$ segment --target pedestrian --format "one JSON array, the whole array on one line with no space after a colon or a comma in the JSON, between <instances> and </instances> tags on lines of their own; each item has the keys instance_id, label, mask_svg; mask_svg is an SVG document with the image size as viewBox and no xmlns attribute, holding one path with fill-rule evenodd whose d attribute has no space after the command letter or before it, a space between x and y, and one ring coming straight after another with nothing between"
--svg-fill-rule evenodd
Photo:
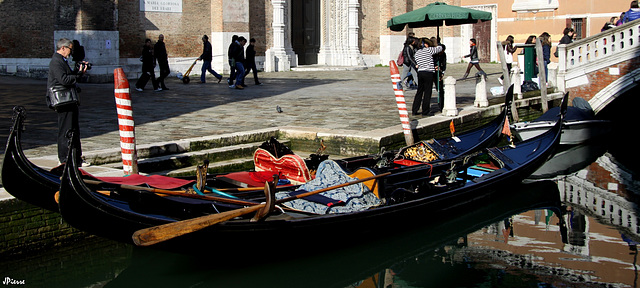
<instances>
[{"instance_id":1,"label":"pedestrian","mask_svg":"<svg viewBox=\"0 0 640 288\"><path fill-rule=\"evenodd\" d=\"M624 22L622 21L624 21L624 17L626 13L627 12L622 12L617 21L615 25L617 26L621 26Z\"/></svg>"},{"instance_id":2,"label":"pedestrian","mask_svg":"<svg viewBox=\"0 0 640 288\"><path fill-rule=\"evenodd\" d=\"M505 55L505 60L507 68L508 73L510 73L512 68L513 58L513 53L515 53L517 49L517 48L513 46L514 40L514 36L510 35L501 43L503 47L503 51ZM499 84L503 85L504 74L498 78Z\"/></svg>"},{"instance_id":3,"label":"pedestrian","mask_svg":"<svg viewBox=\"0 0 640 288\"><path fill-rule=\"evenodd\" d=\"M415 53L415 58L417 63L419 83L412 107L412 115L415 116L419 114L420 107L422 110L422 115L428 115L430 111L430 104L432 93L433 82L435 75L434 54L440 53L443 49L442 46L438 46L433 43L428 38L421 38L419 48Z\"/></svg>"},{"instance_id":4,"label":"pedestrian","mask_svg":"<svg viewBox=\"0 0 640 288\"><path fill-rule=\"evenodd\" d=\"M53 93L69 91L69 93L77 93L76 88L78 81L86 71L88 67L88 63L84 61L79 62L78 69L72 70L68 63L68 58L72 53L74 46L73 42L65 38L57 40L56 47L56 51L53 55L49 65L47 88L47 96ZM81 152L79 123L79 101L64 106L55 108L57 114L58 132L57 136L58 156L59 163L66 163L68 154L68 140L66 136L68 130L72 130L75 134L73 140L79 152L77 153L78 159L74 159L79 163L83 163L81 156ZM50 108L53 108L51 102L49 102Z\"/></svg>"},{"instance_id":5,"label":"pedestrian","mask_svg":"<svg viewBox=\"0 0 640 288\"><path fill-rule=\"evenodd\" d=\"M566 27L563 31L563 37L560 39L559 44L569 44L573 42L573 40L575 33L574 29L570 27Z\"/></svg>"},{"instance_id":6,"label":"pedestrian","mask_svg":"<svg viewBox=\"0 0 640 288\"><path fill-rule=\"evenodd\" d=\"M440 42L440 38L432 37L431 41L437 45L442 47L442 51L434 55L434 62L436 73L435 79L436 89L439 93L438 94L438 106L440 112L444 107L444 103L445 89L443 81L447 66L446 46Z\"/></svg>"},{"instance_id":7,"label":"pedestrian","mask_svg":"<svg viewBox=\"0 0 640 288\"><path fill-rule=\"evenodd\" d=\"M138 80L135 85L135 89L140 92L144 90L144 88L149 80L151 78L153 88L155 92L162 91L162 89L158 87L158 84L155 76L155 72L156 60L153 54L153 48L152 41L147 38L143 47L142 52L142 56L139 58L142 62L142 74Z\"/></svg>"},{"instance_id":8,"label":"pedestrian","mask_svg":"<svg viewBox=\"0 0 640 288\"><path fill-rule=\"evenodd\" d=\"M550 63L551 47L552 46L550 33L546 32L543 32L539 37L541 41L543 53L543 56L545 76L546 81L548 82L548 69L547 65Z\"/></svg>"},{"instance_id":9,"label":"pedestrian","mask_svg":"<svg viewBox=\"0 0 640 288\"><path fill-rule=\"evenodd\" d=\"M258 78L258 73L255 60L256 51L255 50L255 45L256 41L255 38L251 38L248 46L245 53L246 53L245 68L246 68L245 75L243 78L243 84L244 82L244 78L252 71L254 72L253 73L255 85L262 85Z\"/></svg>"},{"instance_id":10,"label":"pedestrian","mask_svg":"<svg viewBox=\"0 0 640 288\"><path fill-rule=\"evenodd\" d=\"M417 64L415 60L415 50L418 45L419 39L412 36L408 36L405 42L402 53L403 53L403 68L401 76L401 84L403 88L407 89L409 88L408 79L408 75L410 72L413 77L414 83L418 86L418 81Z\"/></svg>"},{"instance_id":11,"label":"pedestrian","mask_svg":"<svg viewBox=\"0 0 640 288\"><path fill-rule=\"evenodd\" d=\"M609 29L614 28L616 27L617 17L611 17L609 21L607 21L601 29L601 32L603 32Z\"/></svg>"},{"instance_id":12,"label":"pedestrian","mask_svg":"<svg viewBox=\"0 0 640 288\"><path fill-rule=\"evenodd\" d=\"M536 44L537 36L533 35L530 35L525 42L525 46L527 44L531 44L535 45ZM537 64L537 60L534 60L533 62L534 64L533 78L536 78L538 74L539 70ZM529 50L532 51L532 59L537 59L537 53L535 47L534 48ZM523 49L521 53L522 54L524 54L526 50L527 49Z\"/></svg>"},{"instance_id":13,"label":"pedestrian","mask_svg":"<svg viewBox=\"0 0 640 288\"><path fill-rule=\"evenodd\" d=\"M560 39L559 44L569 44L573 42L573 38L575 34L574 31L574 29L570 27L566 27L563 31L563 37ZM556 47L554 54L554 55L557 59L559 56L558 51L558 47Z\"/></svg>"},{"instance_id":14,"label":"pedestrian","mask_svg":"<svg viewBox=\"0 0 640 288\"><path fill-rule=\"evenodd\" d=\"M246 44L246 40L243 36L239 36L237 40L237 45L234 45L230 58L236 70L235 73L235 84L228 86L231 88L240 89L240 90L244 89L244 84L243 80L245 76L244 61L245 61L244 52L244 45Z\"/></svg>"},{"instance_id":15,"label":"pedestrian","mask_svg":"<svg viewBox=\"0 0 640 288\"><path fill-rule=\"evenodd\" d=\"M160 74L157 80L159 85L162 90L170 90L166 86L164 81L169 74L170 74L170 70L168 60L168 56L165 45L164 40L164 35L160 34L157 41L154 46L154 55L156 58L159 68L159 72Z\"/></svg>"},{"instance_id":16,"label":"pedestrian","mask_svg":"<svg viewBox=\"0 0 640 288\"><path fill-rule=\"evenodd\" d=\"M623 21L623 23L627 23L629 22L640 18L640 10L639 5L637 0L633 0L630 4L630 8L625 14Z\"/></svg>"},{"instance_id":17,"label":"pedestrian","mask_svg":"<svg viewBox=\"0 0 640 288\"><path fill-rule=\"evenodd\" d=\"M203 45L203 52L201 56L196 60L202 60L203 64L201 70L201 83L206 83L206 72L208 71L218 79L218 84L222 80L222 76L212 69L211 65L212 59L212 48L211 44L208 39L209 39L207 35L203 35L202 39Z\"/></svg>"},{"instance_id":18,"label":"pedestrian","mask_svg":"<svg viewBox=\"0 0 640 288\"><path fill-rule=\"evenodd\" d=\"M230 72L229 77L227 80L229 86L233 85L235 78L235 72L236 68L235 67L235 63L232 58L232 53L235 49L236 45L238 45L237 38L238 40L238 35L232 35L232 40L228 48L228 61L230 68Z\"/></svg>"},{"instance_id":19,"label":"pedestrian","mask_svg":"<svg viewBox=\"0 0 640 288\"><path fill-rule=\"evenodd\" d=\"M471 67L475 66L477 70L481 73L485 74L485 73L482 69L479 64L479 60L477 48L477 43L476 39L473 38L469 40L470 46L470 52L469 54L464 56L464 58L470 58L470 62L464 75L462 78L465 79L468 75L470 71Z\"/></svg>"}]
</instances>

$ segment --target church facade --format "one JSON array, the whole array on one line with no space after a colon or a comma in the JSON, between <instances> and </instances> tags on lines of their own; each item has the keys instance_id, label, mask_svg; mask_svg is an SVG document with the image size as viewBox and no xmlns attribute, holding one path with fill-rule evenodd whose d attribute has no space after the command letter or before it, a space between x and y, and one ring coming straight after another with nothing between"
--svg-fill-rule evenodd
<instances>
[{"instance_id":1,"label":"church facade","mask_svg":"<svg viewBox=\"0 0 640 288\"><path fill-rule=\"evenodd\" d=\"M30 77L45 77L49 60L55 49L55 40L64 37L78 40L85 50L86 60L95 64L91 72L99 82L103 75L108 82L115 67L123 67L129 78L135 78L140 69L139 58L144 40L148 38L155 42L160 34L164 35L173 74L185 71L202 52L202 35L208 35L213 48L213 69L223 73L229 72L227 50L233 35L255 38L258 67L266 71L286 71L309 65L323 67L367 67L387 64L397 58L408 32L414 32L417 36L430 37L437 35L436 28L405 29L401 32L392 32L385 26L391 17L426 6L436 0L169 0L68 0L34 1L4 0L0 6L0 62L0 74ZM525 35L543 33L542 29L551 29L552 38L556 44L565 25L574 25L566 19L584 18L584 23L593 25L627 7L626 0L612 0L606 8L596 0L437 0L448 4L468 7L491 12L494 16L491 21L472 25L439 27L439 34L447 48L448 62L460 62L469 49L469 38L478 38L482 61L498 61L496 42L504 39L509 34L516 34L516 43L524 41ZM582 28L588 37L594 28ZM588 5L607 10L601 13ZM572 6L563 2L575 2Z\"/></svg>"}]
</instances>

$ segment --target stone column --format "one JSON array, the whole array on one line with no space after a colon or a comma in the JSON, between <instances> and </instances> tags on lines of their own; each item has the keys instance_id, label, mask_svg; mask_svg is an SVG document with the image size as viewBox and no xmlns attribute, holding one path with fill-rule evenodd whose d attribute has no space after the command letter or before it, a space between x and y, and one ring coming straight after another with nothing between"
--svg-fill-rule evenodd
<instances>
[{"instance_id":1,"label":"stone column","mask_svg":"<svg viewBox=\"0 0 640 288\"><path fill-rule=\"evenodd\" d=\"M449 76L444 79L445 98L444 101L444 105L442 113L446 116L458 116L458 111L456 103L456 90L455 86L456 84L456 80L453 76Z\"/></svg>"},{"instance_id":2,"label":"stone column","mask_svg":"<svg viewBox=\"0 0 640 288\"><path fill-rule=\"evenodd\" d=\"M512 68L512 73L511 80L512 78L512 83L510 83L514 85L513 93L516 98L513 99L522 99L523 95L521 89L521 82L520 70L518 66L517 65Z\"/></svg>"},{"instance_id":3,"label":"stone column","mask_svg":"<svg viewBox=\"0 0 640 288\"><path fill-rule=\"evenodd\" d=\"M359 42L359 16L358 12L360 5L358 0L323 0L321 6L322 14L321 21L322 31L321 40L321 45L318 56L318 64L324 65L341 66L355 66L363 63L358 44Z\"/></svg>"},{"instance_id":4,"label":"stone column","mask_svg":"<svg viewBox=\"0 0 640 288\"><path fill-rule=\"evenodd\" d=\"M567 60L567 53L566 44L561 44L557 46L558 54L558 69L556 83L557 90L566 93L566 82L565 82L567 66L566 64Z\"/></svg>"},{"instance_id":5,"label":"stone column","mask_svg":"<svg viewBox=\"0 0 640 288\"><path fill-rule=\"evenodd\" d=\"M476 97L474 102L474 106L477 107L488 107L488 102L486 88L486 79L484 75L479 73L476 77Z\"/></svg>"},{"instance_id":6,"label":"stone column","mask_svg":"<svg viewBox=\"0 0 640 288\"><path fill-rule=\"evenodd\" d=\"M288 9L287 0L271 0L273 7L273 19L272 23L273 33L273 46L266 51L265 68L264 66L265 72L288 71L291 67L292 57L287 52L285 45L287 34L287 22L285 18L285 11Z\"/></svg>"},{"instance_id":7,"label":"stone column","mask_svg":"<svg viewBox=\"0 0 640 288\"><path fill-rule=\"evenodd\" d=\"M348 15L349 20L348 33L349 53L351 65L364 65L359 48L359 6L360 8L359 0L349 0L348 5Z\"/></svg>"}]
</instances>

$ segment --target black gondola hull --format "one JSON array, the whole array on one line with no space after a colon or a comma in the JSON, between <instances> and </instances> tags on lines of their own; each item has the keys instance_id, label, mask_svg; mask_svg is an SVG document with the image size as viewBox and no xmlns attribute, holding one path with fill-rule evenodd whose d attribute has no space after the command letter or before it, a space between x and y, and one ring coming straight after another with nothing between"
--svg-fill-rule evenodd
<instances>
[{"instance_id":1,"label":"black gondola hull","mask_svg":"<svg viewBox=\"0 0 640 288\"><path fill-rule=\"evenodd\" d=\"M237 252L239 248L244 252L263 251L264 246L256 247L256 243L267 243L271 245L282 243L328 246L347 241L359 241L378 235L382 226L391 233L419 227L421 223L436 221L438 217L457 212L480 199L493 196L495 192L514 183L519 183L544 163L552 154L560 139L561 126L559 122L553 129L542 135L521 144L517 148L491 152L510 156L511 160L504 158L506 162L504 171L493 172L472 182L451 190L400 203L387 205L352 213L307 216L299 218L269 217L266 221L252 222L245 220L232 220L157 244L153 247L183 252L192 250L201 253L203 247L223 247ZM65 221L77 228L93 234L132 244L132 234L137 230L176 221L161 215L141 214L131 210L127 203L111 199L107 196L94 193L82 180L77 171L76 163L68 163L63 176L60 193L60 210Z\"/></svg>"}]
</instances>

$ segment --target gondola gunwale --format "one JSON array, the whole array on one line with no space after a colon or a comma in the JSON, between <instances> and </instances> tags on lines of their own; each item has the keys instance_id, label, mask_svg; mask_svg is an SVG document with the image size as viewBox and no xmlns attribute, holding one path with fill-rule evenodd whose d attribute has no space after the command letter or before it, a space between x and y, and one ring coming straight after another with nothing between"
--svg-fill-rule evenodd
<instances>
[{"instance_id":1,"label":"gondola gunwale","mask_svg":"<svg viewBox=\"0 0 640 288\"><path fill-rule=\"evenodd\" d=\"M18 116L14 120L13 127L7 141L7 147L3 161L2 180L5 187L10 187L7 191L15 197L21 200L58 213L58 205L55 201L53 196L59 189L61 175L46 170L41 168L29 161L22 150L20 141L21 137L20 135L26 110L21 106L15 106L14 111L18 110ZM465 151L451 155L451 157L456 157L496 144L499 140L502 126L508 115L508 110L513 99L512 86L505 97L505 101L501 113L488 123L477 128L466 131L458 136L463 142L481 138L478 142ZM435 140L441 143L455 141L450 137L446 137ZM24 183L32 184L36 188L30 189L24 189ZM22 181L13 181L16 179L26 179ZM482 134L483 137L478 137L478 133ZM350 170L346 166L345 170ZM490 134L485 131L491 131ZM12 176L4 176L10 174Z\"/></svg>"},{"instance_id":2,"label":"gondola gunwale","mask_svg":"<svg viewBox=\"0 0 640 288\"><path fill-rule=\"evenodd\" d=\"M269 220L253 223L246 220L233 220L206 228L202 230L161 243L157 247L183 247L201 242L231 245L241 243L243 239L261 236L270 237L284 237L294 235L306 239L305 235L313 234L315 238L329 231L346 237L374 231L381 225L394 225L398 227L405 227L413 225L409 220L425 214L430 209L439 206L438 211L452 209L476 199L489 196L493 186L501 185L523 179L545 162L552 154L560 139L561 121L552 129L530 141L546 141L543 149L536 149L530 157L509 173L499 174L489 180L481 181L463 189L454 189L443 193L388 206L377 207L372 209L350 213L309 216L300 219L278 220ZM154 219L154 223L141 223L148 218L130 219L128 212L110 206L102 196L95 195L83 181L77 172L77 164L70 161L66 166L60 191L60 210L65 221L82 230L105 237L116 236L115 240L131 243L131 234L136 230L170 222ZM111 215L120 213L129 216ZM75 148L70 152L75 154Z\"/></svg>"},{"instance_id":3,"label":"gondola gunwale","mask_svg":"<svg viewBox=\"0 0 640 288\"><path fill-rule=\"evenodd\" d=\"M58 212L58 207L54 199L54 195L58 190L61 176L39 167L28 160L24 153L21 143L21 135L24 128L24 121L26 117L26 109L22 106L15 106L13 109L13 115L14 119L6 145L2 167L2 172L1 176L3 188L10 194L16 198L31 204L54 212Z\"/></svg>"}]
</instances>

